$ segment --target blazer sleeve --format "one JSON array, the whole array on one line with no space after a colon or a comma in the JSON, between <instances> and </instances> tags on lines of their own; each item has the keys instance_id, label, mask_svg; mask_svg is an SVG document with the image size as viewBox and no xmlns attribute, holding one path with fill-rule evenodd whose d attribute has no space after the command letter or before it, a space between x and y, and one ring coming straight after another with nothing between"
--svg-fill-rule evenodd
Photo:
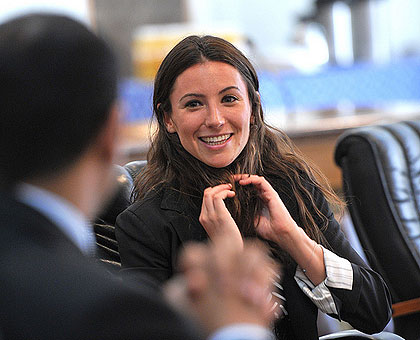
<instances>
[{"instance_id":1,"label":"blazer sleeve","mask_svg":"<svg viewBox=\"0 0 420 340\"><path fill-rule=\"evenodd\" d=\"M167 280L172 274L172 270L170 248L170 243L168 240L168 236L165 232L164 222L160 221L155 221L151 223L154 219L152 218L145 221L143 215L150 217L145 214L138 214L135 209L128 208L118 216L116 223L116 237L118 244L122 267L121 272L130 276L141 276L148 275L158 285Z\"/></svg>"},{"instance_id":2,"label":"blazer sleeve","mask_svg":"<svg viewBox=\"0 0 420 340\"><path fill-rule=\"evenodd\" d=\"M348 322L355 328L366 333L374 333L382 331L390 320L391 314L391 297L387 287L381 276L367 265L349 243L330 209L329 205L320 190L315 188L312 190L314 199L318 207L323 214L328 217L329 222L327 227L323 232L328 244L333 252L340 256L349 260L353 270L353 286L351 290L335 288L329 288L337 308L338 313L335 317Z\"/></svg>"}]
</instances>

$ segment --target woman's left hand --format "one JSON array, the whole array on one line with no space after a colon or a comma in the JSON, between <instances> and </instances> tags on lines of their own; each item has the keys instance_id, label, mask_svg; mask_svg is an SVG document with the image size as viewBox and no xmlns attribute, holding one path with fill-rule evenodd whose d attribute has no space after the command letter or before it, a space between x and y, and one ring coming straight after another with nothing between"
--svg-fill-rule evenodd
<instances>
[{"instance_id":1,"label":"woman's left hand","mask_svg":"<svg viewBox=\"0 0 420 340\"><path fill-rule=\"evenodd\" d=\"M284 250L289 253L301 268L305 268L305 273L315 286L322 282L326 278L325 265L323 255L323 251L321 247L317 247L317 243L308 237L306 233L302 229L298 227L280 198L278 194L264 177L253 175L240 174L242 175L235 175L235 179L241 185L254 185L265 205L262 210L261 215L256 217L255 224L257 232L264 238L273 241L277 244Z\"/></svg>"},{"instance_id":2,"label":"woman's left hand","mask_svg":"<svg viewBox=\"0 0 420 340\"><path fill-rule=\"evenodd\" d=\"M292 233L298 231L298 227L280 198L278 194L264 177L255 175L239 174L234 176L234 179L241 185L248 185L252 184L257 190L265 205L262 210L261 215L256 217L255 222L255 226L258 233L264 238L275 242L287 251L290 245L289 239Z\"/></svg>"}]
</instances>

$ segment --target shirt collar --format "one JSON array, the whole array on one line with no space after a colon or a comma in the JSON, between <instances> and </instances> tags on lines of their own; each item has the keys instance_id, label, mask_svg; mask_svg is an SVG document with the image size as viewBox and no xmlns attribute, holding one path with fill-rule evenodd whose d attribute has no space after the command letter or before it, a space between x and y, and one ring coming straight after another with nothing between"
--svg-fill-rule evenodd
<instances>
[{"instance_id":1,"label":"shirt collar","mask_svg":"<svg viewBox=\"0 0 420 340\"><path fill-rule=\"evenodd\" d=\"M81 211L68 201L56 194L36 186L26 183L21 183L16 188L16 196L18 200L38 211L50 219L81 251L87 255L91 254L95 247L95 239L92 228L86 218Z\"/></svg>"}]
</instances>

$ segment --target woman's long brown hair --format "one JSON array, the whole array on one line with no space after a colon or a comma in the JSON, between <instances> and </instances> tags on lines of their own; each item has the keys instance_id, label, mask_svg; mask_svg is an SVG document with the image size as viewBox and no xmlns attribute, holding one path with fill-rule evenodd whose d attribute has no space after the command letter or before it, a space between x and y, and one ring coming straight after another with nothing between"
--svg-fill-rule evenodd
<instances>
[{"instance_id":1,"label":"woman's long brown hair","mask_svg":"<svg viewBox=\"0 0 420 340\"><path fill-rule=\"evenodd\" d=\"M255 236L254 219L261 211L263 204L252 187L241 187L233 182L232 175L240 173L261 175L267 178L280 178L289 184L293 195L297 203L301 226L312 239L325 244L321 230L328 224L328 218L321 213L314 202L310 188L314 187L324 195L328 202L338 208L343 207L343 203L331 189L325 178L313 167L308 164L294 147L289 138L281 131L265 123L259 96L259 81L255 70L247 58L235 47L223 39L211 36L189 36L181 41L173 48L162 62L155 78L153 102L154 118L157 122L157 127L151 138L151 146L147 156L147 166L135 180L134 200L142 200L152 191L158 191L168 186L183 193L191 202L200 202L205 188L223 183L232 183L237 196L225 201L243 236ZM170 95L177 77L190 66L207 61L217 61L229 64L237 69L246 83L253 116L248 143L234 162L225 168L213 168L196 159L183 148L176 133L168 133L164 121L164 113L171 115Z\"/></svg>"}]
</instances>

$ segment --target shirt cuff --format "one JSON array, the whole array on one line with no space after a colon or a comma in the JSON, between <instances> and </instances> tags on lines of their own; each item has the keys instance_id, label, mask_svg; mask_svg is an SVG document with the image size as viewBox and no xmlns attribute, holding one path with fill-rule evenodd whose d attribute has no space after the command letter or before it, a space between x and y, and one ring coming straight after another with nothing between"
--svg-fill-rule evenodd
<instances>
[{"instance_id":1,"label":"shirt cuff","mask_svg":"<svg viewBox=\"0 0 420 340\"><path fill-rule=\"evenodd\" d=\"M242 323L237 324L233 324L222 328L218 330L209 337L208 340L275 340L273 333L268 329L262 326L254 324Z\"/></svg>"},{"instance_id":2,"label":"shirt cuff","mask_svg":"<svg viewBox=\"0 0 420 340\"><path fill-rule=\"evenodd\" d=\"M315 287L312 282L308 279L302 269L298 265L295 274L295 279L301 289L321 311L325 313L338 315L337 309L334 300L328 287L352 290L353 282L353 270L350 262L346 259L339 256L327 249L321 246L323 251L326 274L326 279Z\"/></svg>"}]
</instances>

